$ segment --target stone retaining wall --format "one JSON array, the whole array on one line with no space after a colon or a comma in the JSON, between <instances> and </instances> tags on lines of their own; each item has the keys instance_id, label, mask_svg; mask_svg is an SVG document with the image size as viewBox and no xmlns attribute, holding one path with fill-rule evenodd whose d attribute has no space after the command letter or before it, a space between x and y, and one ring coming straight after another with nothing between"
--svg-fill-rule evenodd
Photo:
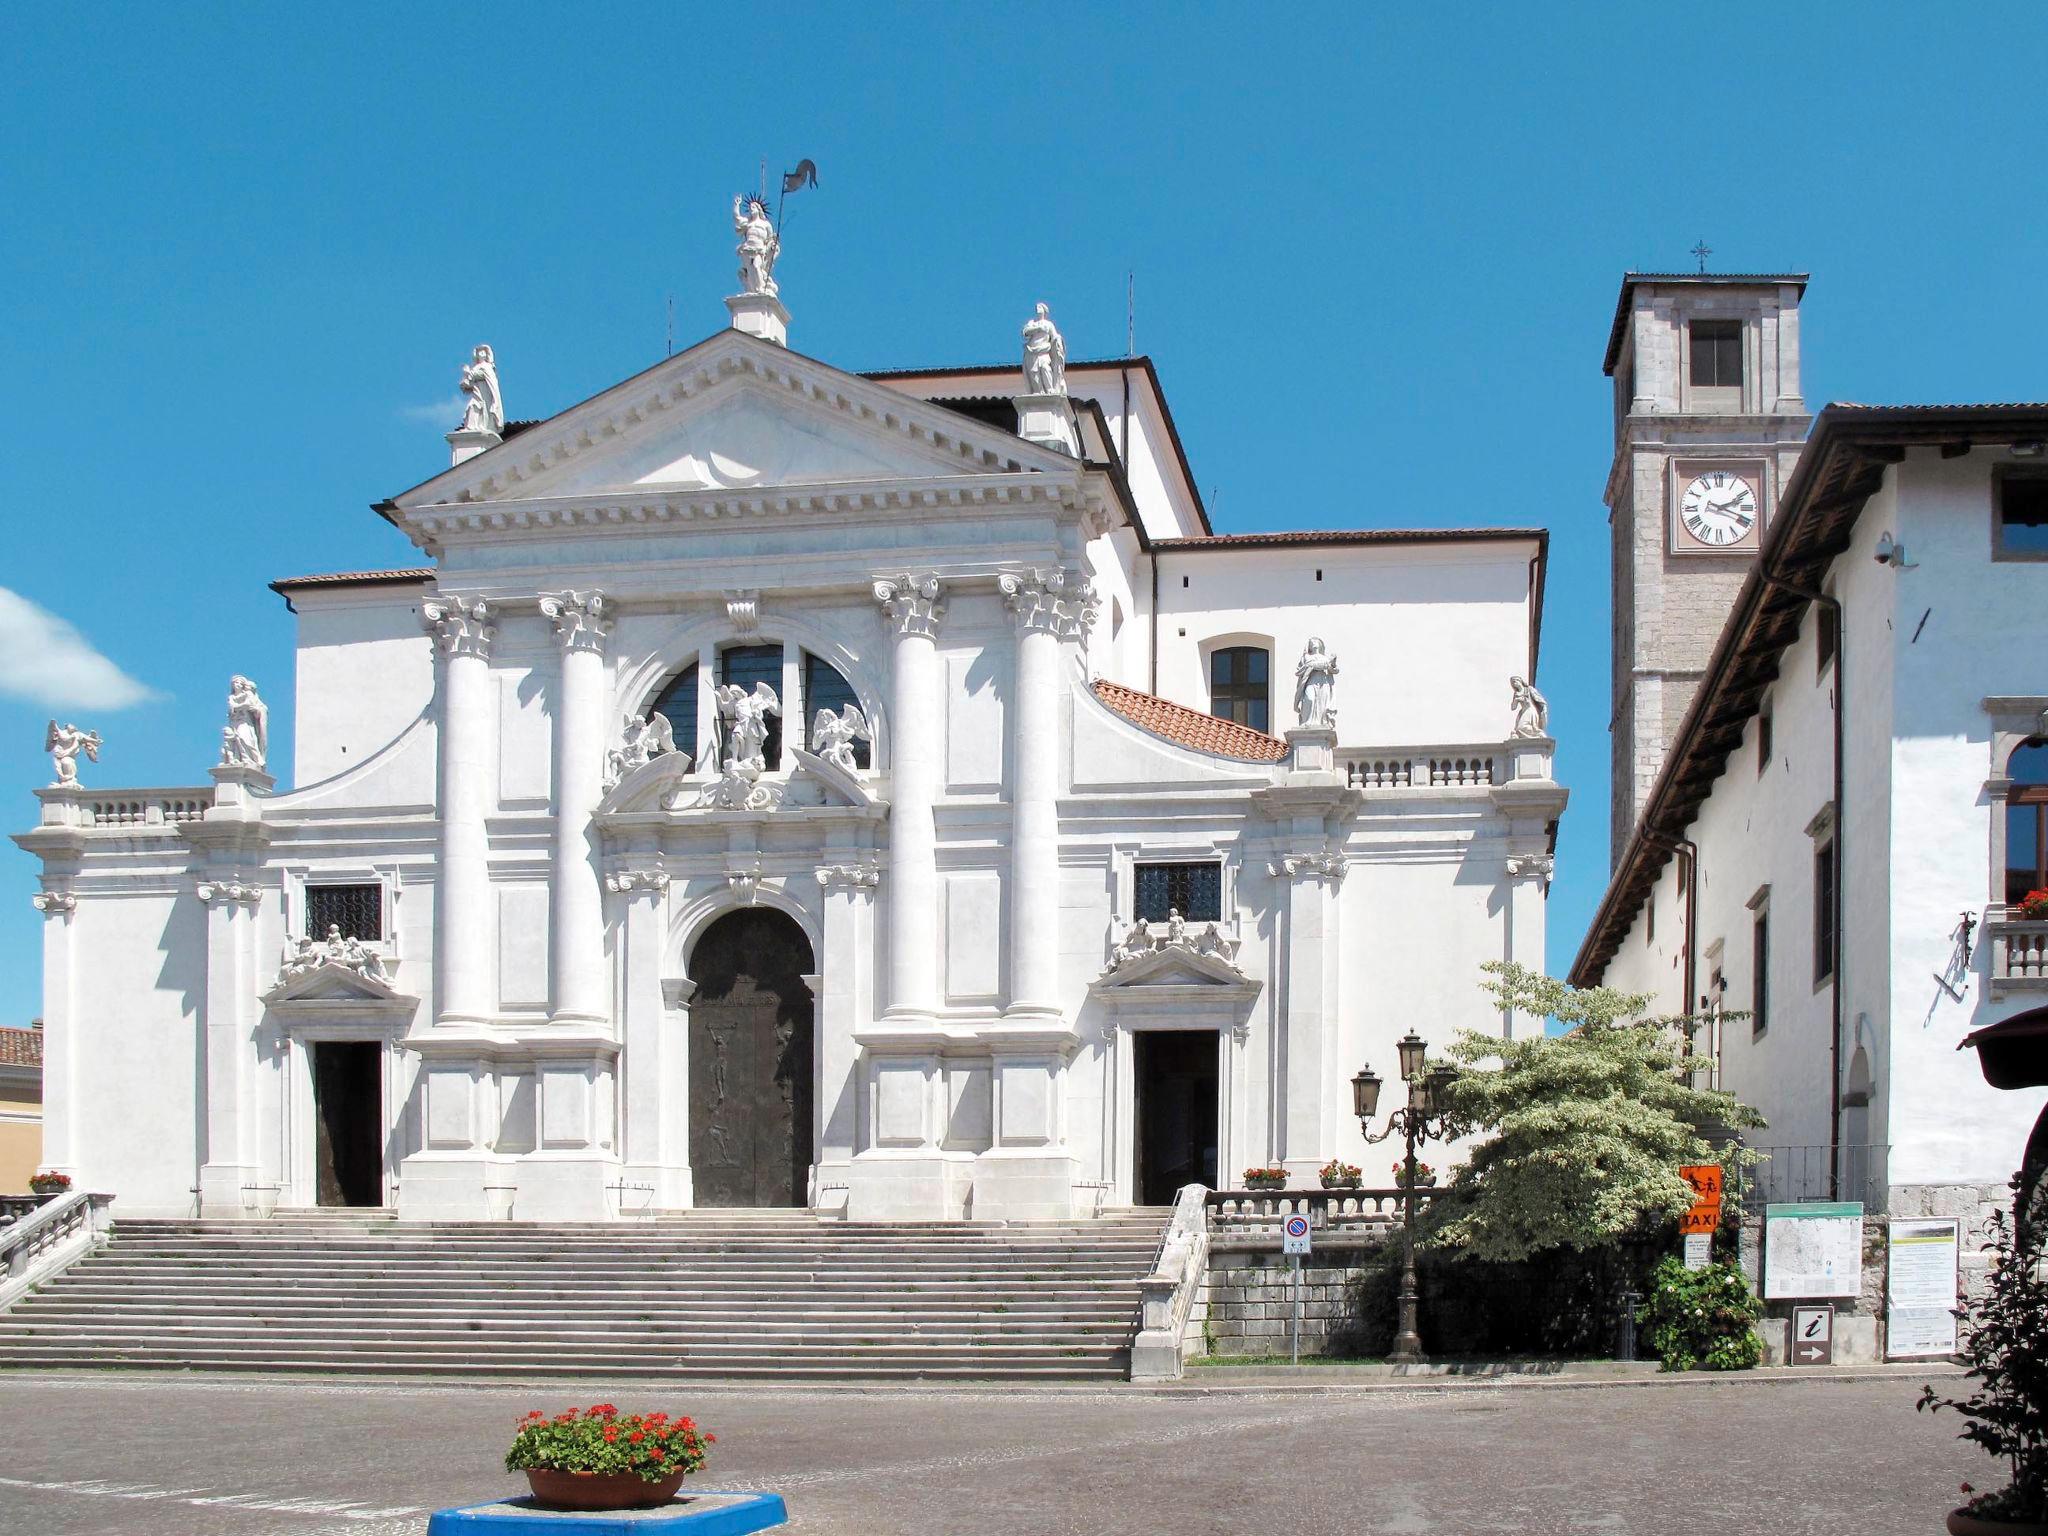
<instances>
[{"instance_id":1,"label":"stone retaining wall","mask_svg":"<svg viewBox=\"0 0 2048 1536\"><path fill-rule=\"evenodd\" d=\"M1188 1353L1224 1356L1288 1354L1295 1298L1291 1261L1280 1253L1276 1237L1216 1237L1212 1242L1207 1274L1190 1315ZM1304 1261L1301 1272L1301 1352L1305 1355L1326 1353L1331 1334L1349 1321L1348 1287L1366 1254L1383 1238L1333 1240Z\"/></svg>"}]
</instances>

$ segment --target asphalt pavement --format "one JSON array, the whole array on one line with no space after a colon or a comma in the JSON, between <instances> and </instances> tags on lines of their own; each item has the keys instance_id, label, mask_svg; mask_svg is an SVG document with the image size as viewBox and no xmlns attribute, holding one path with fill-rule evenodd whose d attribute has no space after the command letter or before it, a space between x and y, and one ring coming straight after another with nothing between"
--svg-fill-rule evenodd
<instances>
[{"instance_id":1,"label":"asphalt pavement","mask_svg":"<svg viewBox=\"0 0 2048 1536\"><path fill-rule=\"evenodd\" d=\"M988 1389L961 1391L652 1390L599 1383L518 1387L126 1374L0 1374L0 1532L10 1536L419 1536L431 1509L504 1497L522 1486L500 1467L515 1422L525 1411L601 1402L690 1413L719 1436L702 1486L776 1490L790 1503L793 1532L830 1536L903 1536L932 1532L1011 1536L1153 1531L1183 1536L1532 1533L1656 1533L1660 1536L1926 1536L1939 1531L1961 1481L1994 1482L1988 1459L1955 1439L1956 1419L1915 1412L1919 1375L1891 1373L1833 1378L1581 1378L1417 1385L1282 1377L1234 1384L1196 1379L1188 1391Z\"/></svg>"}]
</instances>

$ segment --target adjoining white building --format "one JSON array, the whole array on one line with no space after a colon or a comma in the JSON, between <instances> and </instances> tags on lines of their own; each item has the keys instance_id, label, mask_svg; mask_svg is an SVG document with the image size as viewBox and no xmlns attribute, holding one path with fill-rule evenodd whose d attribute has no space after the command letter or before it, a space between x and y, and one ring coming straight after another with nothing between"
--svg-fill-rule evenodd
<instances>
[{"instance_id":1,"label":"adjoining white building","mask_svg":"<svg viewBox=\"0 0 2048 1536\"><path fill-rule=\"evenodd\" d=\"M705 1205L807 1207L857 1218L1052 1217L1165 1199L1176 1186L1278 1161L1302 1184L1331 1156L1365 1161L1347 1079L1415 1023L1488 1025L1477 968L1489 958L1540 964L1559 788L1539 708L1511 709L1510 676L1535 676L1546 542L1538 529L1216 535L1146 359L1073 364L1041 310L1018 367L850 374L790 350L768 249L750 232L732 327L543 422L505 422L488 349L464 373L472 403L447 470L379 505L429 564L275 583L299 616L293 789L273 787L261 704L238 686L220 763L201 788L43 788L41 824L16 840L42 859L48 1099L44 1159L134 1213L243 1214L320 1204L394 1206L403 1218L590 1218Z\"/></svg>"},{"instance_id":2,"label":"adjoining white building","mask_svg":"<svg viewBox=\"0 0 2048 1536\"><path fill-rule=\"evenodd\" d=\"M1776 1149L1763 1177L1768 1198L1861 1200L1873 1212L1981 1218L2028 1152L2044 1157L2041 1089L1992 1089L1963 1037L2048 999L2048 923L2018 920L2021 899L2048 881L2048 672L2028 635L2048 593L2048 405L1884 407L1828 405L1779 488L1776 435L1743 421L1718 442L1685 450L1745 480L1757 507L1745 517L1721 494L1703 500L1750 547L1695 691L1660 750L1661 767L1631 816L1621 801L1636 788L1616 780L1616 822L1630 829L1571 979L1652 994L1658 1014L1741 1012L1695 1044L1714 1058L1719 1085L1760 1109L1771 1124L1752 1141ZM1619 453L1636 452L1660 413L1674 413L1670 378L1686 367L1685 316L1638 308L1619 336L1642 378L1617 414ZM1720 553L1695 554L1682 503L1697 477L1668 476L1615 548L1652 551L1666 590L1727 564ZM1773 313L1789 279L1704 279L1702 289L1754 348L1767 300ZM1616 675L1643 662L1617 646ZM1695 413L1689 429L1710 439L1716 425Z\"/></svg>"}]
</instances>

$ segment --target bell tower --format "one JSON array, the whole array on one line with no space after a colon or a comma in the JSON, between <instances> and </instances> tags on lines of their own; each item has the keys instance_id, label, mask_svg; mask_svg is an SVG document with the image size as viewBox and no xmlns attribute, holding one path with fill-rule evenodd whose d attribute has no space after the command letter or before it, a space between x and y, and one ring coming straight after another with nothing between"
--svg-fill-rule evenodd
<instances>
[{"instance_id":1,"label":"bell tower","mask_svg":"<svg viewBox=\"0 0 2048 1536\"><path fill-rule=\"evenodd\" d=\"M1615 450L1605 496L1610 511L1613 621L1611 861L1618 860L1645 804L1792 469L1810 423L1800 386L1799 309L1807 274L1630 274L1623 278L1603 367L1613 382Z\"/></svg>"}]
</instances>

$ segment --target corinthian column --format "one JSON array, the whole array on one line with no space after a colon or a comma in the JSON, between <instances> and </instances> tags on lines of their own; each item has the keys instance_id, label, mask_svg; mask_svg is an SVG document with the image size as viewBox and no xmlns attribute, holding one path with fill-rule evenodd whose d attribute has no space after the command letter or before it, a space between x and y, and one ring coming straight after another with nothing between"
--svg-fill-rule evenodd
<instances>
[{"instance_id":1,"label":"corinthian column","mask_svg":"<svg viewBox=\"0 0 2048 1536\"><path fill-rule=\"evenodd\" d=\"M927 574L876 581L872 592L892 623L894 638L891 677L890 828L888 903L889 985L887 1015L929 1016L939 1005L934 807L943 724L935 637L944 609L939 580Z\"/></svg>"},{"instance_id":2,"label":"corinthian column","mask_svg":"<svg viewBox=\"0 0 2048 1536\"><path fill-rule=\"evenodd\" d=\"M1011 737L1013 760L1009 938L1012 1015L1059 1016L1057 808L1059 729L1058 708L1062 634L1073 625L1078 605L1062 602L1067 580L1061 571L1001 575L998 583L1018 624Z\"/></svg>"},{"instance_id":3,"label":"corinthian column","mask_svg":"<svg viewBox=\"0 0 2048 1536\"><path fill-rule=\"evenodd\" d=\"M442 655L437 785L440 832L435 909L434 974L436 1017L441 1022L483 1020L494 1010L488 947L490 933L487 819L491 792L489 756L492 728L488 654L495 635L486 603L439 595L421 604L421 617Z\"/></svg>"},{"instance_id":4,"label":"corinthian column","mask_svg":"<svg viewBox=\"0 0 2048 1536\"><path fill-rule=\"evenodd\" d=\"M591 821L603 790L606 684L603 648L610 626L602 593L568 591L541 597L539 610L552 622L562 655L553 712L554 839L550 891L551 1016L554 1022L603 1023L609 1016L603 934L603 899Z\"/></svg>"}]
</instances>

